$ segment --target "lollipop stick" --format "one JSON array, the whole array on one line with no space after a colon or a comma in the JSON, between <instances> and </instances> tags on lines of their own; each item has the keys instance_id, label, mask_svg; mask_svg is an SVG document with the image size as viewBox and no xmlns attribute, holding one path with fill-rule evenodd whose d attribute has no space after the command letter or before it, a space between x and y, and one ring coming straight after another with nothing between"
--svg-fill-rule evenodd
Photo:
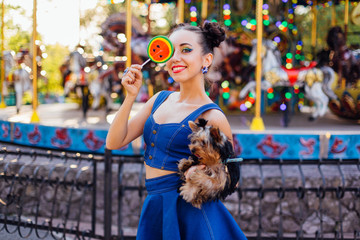
<instances>
[{"instance_id":1,"label":"lollipop stick","mask_svg":"<svg viewBox=\"0 0 360 240\"><path fill-rule=\"evenodd\" d=\"M142 69L144 65L148 63L151 59L150 57L149 59L144 62L141 66ZM154 55L155 56L156 56L163 52L163 50L161 50Z\"/></svg>"},{"instance_id":2,"label":"lollipop stick","mask_svg":"<svg viewBox=\"0 0 360 240\"><path fill-rule=\"evenodd\" d=\"M151 59L150 58L144 62L141 66L141 70L142 69L144 65L148 63ZM127 73L129 69L130 68L126 68L123 73L123 75L124 77Z\"/></svg>"},{"instance_id":3,"label":"lollipop stick","mask_svg":"<svg viewBox=\"0 0 360 240\"><path fill-rule=\"evenodd\" d=\"M151 59L150 58L144 62L141 66L142 69L144 65L148 63Z\"/></svg>"}]
</instances>

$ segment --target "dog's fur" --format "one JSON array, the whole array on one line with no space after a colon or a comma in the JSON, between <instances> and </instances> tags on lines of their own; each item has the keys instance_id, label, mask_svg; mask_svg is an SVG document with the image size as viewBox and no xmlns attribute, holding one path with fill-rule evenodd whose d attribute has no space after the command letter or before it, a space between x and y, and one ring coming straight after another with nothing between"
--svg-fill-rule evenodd
<instances>
[{"instance_id":1,"label":"dog's fur","mask_svg":"<svg viewBox=\"0 0 360 240\"><path fill-rule=\"evenodd\" d=\"M235 162L227 163L227 159L234 155L232 144L228 139L225 134L220 131L219 128L211 126L206 126L208 120L200 119L198 123L194 123L193 121L189 121L189 125L192 130L192 134L189 135L191 143L189 146L192 154L188 159L183 159L179 162L178 167L181 178L184 182L180 189L180 194L184 200L190 203L195 207L200 209L202 204L208 201L223 199L235 191L240 175L239 163ZM201 170L197 169L189 174L187 180L185 177L185 173L191 166L205 164L205 168Z\"/></svg>"}]
</instances>

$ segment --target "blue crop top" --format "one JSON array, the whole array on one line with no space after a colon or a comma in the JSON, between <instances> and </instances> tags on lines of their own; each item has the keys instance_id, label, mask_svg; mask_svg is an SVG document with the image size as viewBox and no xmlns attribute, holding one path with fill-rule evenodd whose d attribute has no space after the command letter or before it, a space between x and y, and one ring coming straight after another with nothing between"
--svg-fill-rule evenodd
<instances>
[{"instance_id":1,"label":"blue crop top","mask_svg":"<svg viewBox=\"0 0 360 240\"><path fill-rule=\"evenodd\" d=\"M184 158L188 158L191 154L188 146L191 141L187 138L192 131L188 125L188 121L194 121L204 112L211 109L217 109L223 111L214 103L204 105L194 111L179 123L173 123L157 124L153 118L153 114L157 109L167 98L173 92L169 91L162 91L157 97L153 105L151 113L144 126L143 137L146 144L146 148L144 157L147 165L155 168L173 171L177 171L178 169L177 165L180 160Z\"/></svg>"}]
</instances>

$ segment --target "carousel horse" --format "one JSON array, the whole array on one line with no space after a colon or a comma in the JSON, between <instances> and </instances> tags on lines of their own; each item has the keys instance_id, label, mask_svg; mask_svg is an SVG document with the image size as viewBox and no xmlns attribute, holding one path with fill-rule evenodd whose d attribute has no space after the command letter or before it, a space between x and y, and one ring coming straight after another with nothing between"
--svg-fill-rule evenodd
<instances>
[{"instance_id":1,"label":"carousel horse","mask_svg":"<svg viewBox=\"0 0 360 240\"><path fill-rule=\"evenodd\" d=\"M68 71L69 71L65 79L64 88L64 94L67 95L72 91L75 90L76 85L87 85L86 81L84 69L86 66L86 60L79 51L76 50L71 53L70 52L68 63Z\"/></svg>"},{"instance_id":2,"label":"carousel horse","mask_svg":"<svg viewBox=\"0 0 360 240\"><path fill-rule=\"evenodd\" d=\"M315 67L317 63L310 63L309 66L298 68L300 69L287 69L281 66L281 56L280 52L270 39L263 40L263 45L261 54L262 60L262 75L264 78L261 83L261 89L266 90L270 88L279 86L288 87L294 86L295 84L300 87L304 87L305 92L305 96L315 104L315 110L309 119L312 120L325 115L329 99L337 99L337 97L330 87L335 79L334 71L330 67L324 66L320 68ZM244 98L250 90L253 94L253 96L256 96L255 91L256 81L251 81L242 89L239 95L240 98ZM256 38L253 41L253 48L249 60L249 64L256 67L257 43Z\"/></svg>"},{"instance_id":3,"label":"carousel horse","mask_svg":"<svg viewBox=\"0 0 360 240\"><path fill-rule=\"evenodd\" d=\"M64 95L67 96L72 92L75 92L77 96L82 100L81 107L83 112L83 116L85 119L88 108L88 99L89 97L88 84L84 69L87 64L86 60L78 50L76 50L70 53L69 58L66 62L60 69L63 75L64 79Z\"/></svg>"},{"instance_id":4,"label":"carousel horse","mask_svg":"<svg viewBox=\"0 0 360 240\"><path fill-rule=\"evenodd\" d=\"M360 61L357 57L357 52L349 49L346 44L346 38L344 33L341 27L335 26L329 30L327 38L328 49L324 49L317 54L317 61L321 64L329 66L338 74L338 82L337 86L340 87L341 81L345 80L346 86L356 87L357 82L360 78Z\"/></svg>"},{"instance_id":5,"label":"carousel horse","mask_svg":"<svg viewBox=\"0 0 360 240\"><path fill-rule=\"evenodd\" d=\"M8 95L8 88L9 83L8 78L11 71L12 71L16 64L14 58L13 53L10 51L4 51L3 54L4 63L5 73L5 78L3 82L3 90L2 95L3 93L5 97L6 96Z\"/></svg>"},{"instance_id":6,"label":"carousel horse","mask_svg":"<svg viewBox=\"0 0 360 240\"><path fill-rule=\"evenodd\" d=\"M32 87L30 75L31 71L31 68L26 66L23 62L22 64L21 62L20 67L13 71L12 76L12 80L14 84L14 89L16 93L16 107L17 113L19 113L22 103L23 96L26 91L28 91L32 92Z\"/></svg>"},{"instance_id":7,"label":"carousel horse","mask_svg":"<svg viewBox=\"0 0 360 240\"><path fill-rule=\"evenodd\" d=\"M25 51L20 51L16 56L15 63L16 61L16 65L9 74L8 76L8 80L13 86L14 90L16 94L16 110L19 114L22 103L22 100L25 92L31 90L32 90L32 85L30 75L32 71L31 67L29 67L30 62L32 64L31 57L28 51L24 50ZM10 58L9 54L8 57Z\"/></svg>"},{"instance_id":8,"label":"carousel horse","mask_svg":"<svg viewBox=\"0 0 360 240\"><path fill-rule=\"evenodd\" d=\"M115 62L114 65L105 70L102 69L104 62L100 56L95 59L95 63L91 70L89 74L89 83L90 81L89 89L93 99L92 105L92 109L99 109L102 96L105 100L106 106L106 111L108 112L112 109L113 105L113 101L111 97L111 93L115 92L121 95L122 94L121 89L121 79L118 75L125 70L125 64L121 62Z\"/></svg>"},{"instance_id":9,"label":"carousel horse","mask_svg":"<svg viewBox=\"0 0 360 240\"><path fill-rule=\"evenodd\" d=\"M360 119L360 96L359 91L356 91L357 86L360 79L360 50L351 50L347 47L345 35L341 27L337 26L329 30L327 38L328 49L324 49L317 54L317 58L319 65L330 66L338 74L337 91L343 92L339 96L338 100L331 101L329 105L330 110L337 116L348 119ZM352 88L353 94L348 93L348 88ZM339 87L346 87L343 89Z\"/></svg>"}]
</instances>

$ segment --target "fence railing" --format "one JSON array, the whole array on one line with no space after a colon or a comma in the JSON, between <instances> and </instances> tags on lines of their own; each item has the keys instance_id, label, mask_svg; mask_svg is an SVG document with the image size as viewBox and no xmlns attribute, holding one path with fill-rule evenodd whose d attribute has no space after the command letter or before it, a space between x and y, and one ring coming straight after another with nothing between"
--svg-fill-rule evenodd
<instances>
[{"instance_id":1,"label":"fence railing","mask_svg":"<svg viewBox=\"0 0 360 240\"><path fill-rule=\"evenodd\" d=\"M26 238L32 235L40 239L51 236L55 239L65 239L67 234L75 235L79 237L103 238L98 235L95 228L96 220L97 180L96 176L99 157L90 154L88 155L77 153L72 153L35 150L22 150L20 147L14 150L3 148L0 151L0 232L5 231L8 233L17 233L21 238ZM85 228L83 222L84 211L88 212L89 218Z\"/></svg>"},{"instance_id":2,"label":"fence railing","mask_svg":"<svg viewBox=\"0 0 360 240\"><path fill-rule=\"evenodd\" d=\"M144 165L142 156L112 156L110 151L106 151L105 155L97 155L55 151L2 148L0 152L0 231L16 234L25 239L31 235L41 239L49 237L56 239L65 239L70 235L77 239L134 239L143 201L146 195ZM223 202L249 239L360 239L360 159L340 160L275 160L245 159L241 164L241 177L237 191Z\"/></svg>"}]
</instances>

